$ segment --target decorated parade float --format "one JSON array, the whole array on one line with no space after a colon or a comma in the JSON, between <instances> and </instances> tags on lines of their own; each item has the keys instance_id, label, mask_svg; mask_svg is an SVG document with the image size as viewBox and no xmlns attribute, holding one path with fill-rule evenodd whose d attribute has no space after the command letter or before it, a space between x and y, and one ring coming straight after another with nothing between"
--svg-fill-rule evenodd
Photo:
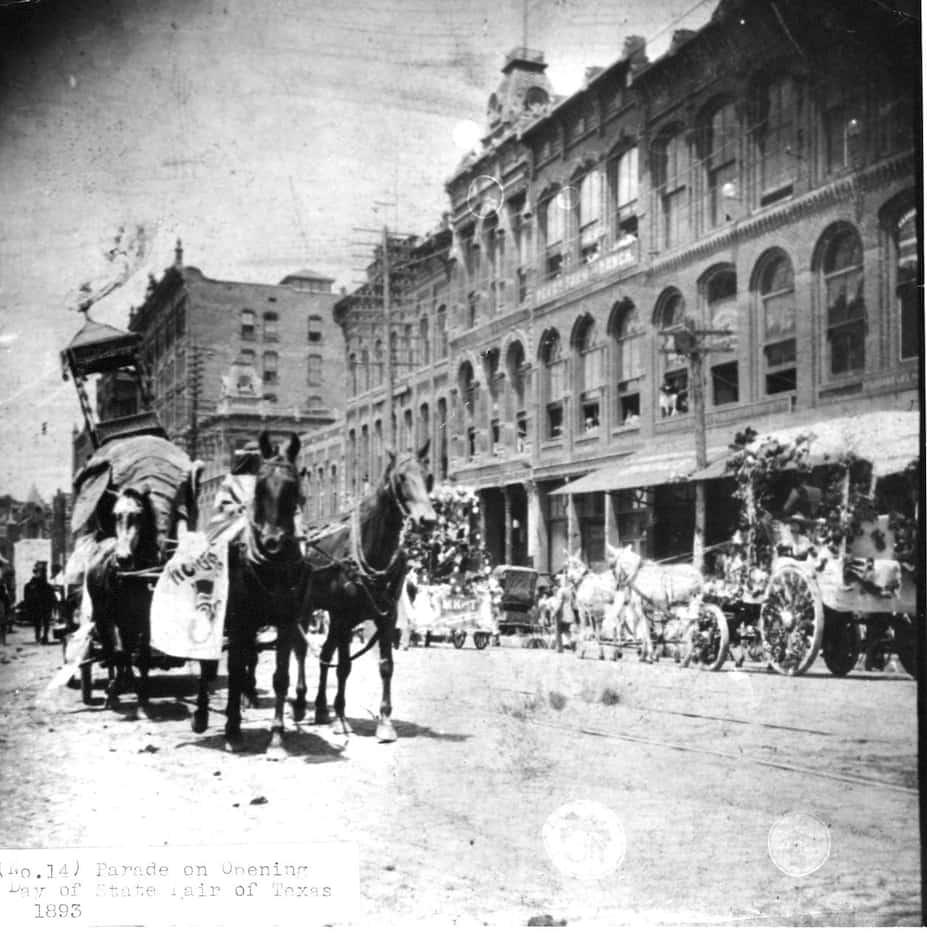
<instances>
[{"instance_id":1,"label":"decorated parade float","mask_svg":"<svg viewBox=\"0 0 927 934\"><path fill-rule=\"evenodd\" d=\"M717 552L716 571L708 583L709 597L722 606L729 629L731 653L739 665L746 659L767 662L776 672L793 675L807 671L821 652L828 669L835 675L848 675L864 652L866 668L881 668L893 652L907 671L916 676L917 579L920 572L917 535L920 413L892 411L836 419L761 435L749 428L735 438L731 453L691 479L734 478L741 517L729 543Z\"/></svg>"},{"instance_id":2,"label":"decorated parade float","mask_svg":"<svg viewBox=\"0 0 927 934\"><path fill-rule=\"evenodd\" d=\"M404 539L409 572L406 594L400 609L400 628L408 627L413 638L428 646L433 641L449 640L458 648L464 647L469 633L477 649L485 649L497 633L496 620L501 592L497 579L492 575L488 556L483 547L479 518L480 512L478 496L473 489L445 484L435 488L430 495L438 521L426 532L407 530Z\"/></svg>"}]
</instances>

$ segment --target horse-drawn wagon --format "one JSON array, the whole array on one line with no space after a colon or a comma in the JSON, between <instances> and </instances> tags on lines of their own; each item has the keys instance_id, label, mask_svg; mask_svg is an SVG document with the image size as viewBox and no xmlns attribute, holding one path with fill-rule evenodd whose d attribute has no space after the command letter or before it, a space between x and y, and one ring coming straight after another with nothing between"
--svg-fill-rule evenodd
<instances>
[{"instance_id":1,"label":"horse-drawn wagon","mask_svg":"<svg viewBox=\"0 0 927 934\"><path fill-rule=\"evenodd\" d=\"M712 598L722 607L730 625L732 654L768 663L777 672L793 675L808 671L820 652L833 675L848 675L864 651L867 667L882 668L892 651L909 673L916 674L915 641L917 548L917 463L920 449L919 412L882 412L862 417L842 418L760 436L750 430L737 438L730 458L712 465L695 479L734 476L742 504L740 524L711 586Z\"/></svg>"}]
</instances>

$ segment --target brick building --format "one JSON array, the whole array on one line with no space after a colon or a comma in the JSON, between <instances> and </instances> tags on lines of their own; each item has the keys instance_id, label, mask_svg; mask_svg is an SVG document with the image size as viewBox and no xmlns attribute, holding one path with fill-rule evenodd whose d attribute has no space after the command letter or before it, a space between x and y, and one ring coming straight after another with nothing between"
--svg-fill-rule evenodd
<instances>
[{"instance_id":1,"label":"brick building","mask_svg":"<svg viewBox=\"0 0 927 934\"><path fill-rule=\"evenodd\" d=\"M207 512L219 482L232 466L234 452L267 428L280 435L292 432L301 434L334 421L343 413L344 385L342 336L332 319L332 280L307 270L288 275L278 285L212 280L193 266L185 266L179 240L173 265L150 287L144 303L130 314L129 330L142 334L142 356L151 381L154 408L169 437L205 464L200 503ZM119 373L105 376L97 391L100 412L130 406L131 390L121 386Z\"/></svg>"},{"instance_id":2,"label":"brick building","mask_svg":"<svg viewBox=\"0 0 927 934\"><path fill-rule=\"evenodd\" d=\"M480 490L486 541L496 560L559 568L565 548L580 548L588 562L603 560L606 541L632 544L656 559L692 550L694 483L677 482L696 468L689 361L675 354L666 334L690 318L700 329L730 332L707 358L704 377L708 454L717 456L746 425L762 430L918 405L921 346L918 124L914 89L920 86L918 31L904 15L877 5L723 0L702 30L677 32L667 54L649 63L643 41L632 37L610 67L589 70L584 88L564 100L551 95L542 53L518 48L506 58L501 85L489 99L487 128L480 151L466 158L449 180L451 244L435 275L427 327L435 334L439 304L447 331L447 352L418 359L396 380L393 411L400 445L443 433L449 478ZM376 459L385 411L382 382L349 382L348 412L356 414L344 458L350 492ZM724 537L733 509L725 489L709 485L708 540ZM423 283L406 281L398 305L413 325ZM362 295L338 303L345 310Z\"/></svg>"}]
</instances>

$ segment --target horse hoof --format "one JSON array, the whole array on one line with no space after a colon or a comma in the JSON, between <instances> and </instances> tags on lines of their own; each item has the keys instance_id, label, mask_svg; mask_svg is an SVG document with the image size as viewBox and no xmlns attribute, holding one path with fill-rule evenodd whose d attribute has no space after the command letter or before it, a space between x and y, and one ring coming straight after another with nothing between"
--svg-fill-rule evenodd
<instances>
[{"instance_id":1,"label":"horse hoof","mask_svg":"<svg viewBox=\"0 0 927 934\"><path fill-rule=\"evenodd\" d=\"M279 761L287 758L287 752L284 744L283 731L274 729L271 732L270 738L266 752L266 758L273 761Z\"/></svg>"},{"instance_id":2,"label":"horse hoof","mask_svg":"<svg viewBox=\"0 0 927 934\"><path fill-rule=\"evenodd\" d=\"M233 753L237 753L241 752L244 746L242 734L239 732L231 734L226 733L224 746L226 752Z\"/></svg>"},{"instance_id":3,"label":"horse hoof","mask_svg":"<svg viewBox=\"0 0 927 934\"><path fill-rule=\"evenodd\" d=\"M315 711L315 724L320 725L327 725L332 721L327 707L323 706L316 706Z\"/></svg>"},{"instance_id":4,"label":"horse hoof","mask_svg":"<svg viewBox=\"0 0 927 934\"><path fill-rule=\"evenodd\" d=\"M198 711L194 715L192 721L192 731L198 734L205 732L208 727L208 712L202 713Z\"/></svg>"},{"instance_id":5,"label":"horse hoof","mask_svg":"<svg viewBox=\"0 0 927 934\"><path fill-rule=\"evenodd\" d=\"M305 719L307 706L305 701L297 699L292 703L292 714L294 722L300 722Z\"/></svg>"},{"instance_id":6,"label":"horse hoof","mask_svg":"<svg viewBox=\"0 0 927 934\"><path fill-rule=\"evenodd\" d=\"M332 731L335 735L340 735L347 736L352 732L346 718L338 716L334 724Z\"/></svg>"},{"instance_id":7,"label":"horse hoof","mask_svg":"<svg viewBox=\"0 0 927 934\"><path fill-rule=\"evenodd\" d=\"M258 709L258 700L256 692L254 693L246 693L242 695L241 702L242 709Z\"/></svg>"},{"instance_id":8,"label":"horse hoof","mask_svg":"<svg viewBox=\"0 0 927 934\"><path fill-rule=\"evenodd\" d=\"M382 743L393 742L398 739L398 735L390 720L381 718L378 722L376 730L376 739Z\"/></svg>"}]
</instances>

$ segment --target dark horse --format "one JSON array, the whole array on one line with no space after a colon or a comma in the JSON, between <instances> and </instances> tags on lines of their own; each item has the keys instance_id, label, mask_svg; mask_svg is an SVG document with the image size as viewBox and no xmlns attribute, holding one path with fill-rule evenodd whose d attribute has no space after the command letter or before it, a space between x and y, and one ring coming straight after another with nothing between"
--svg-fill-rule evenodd
<instances>
[{"instance_id":1,"label":"dark horse","mask_svg":"<svg viewBox=\"0 0 927 934\"><path fill-rule=\"evenodd\" d=\"M345 527L321 534L308 542L312 562L311 601L313 608L327 610L331 621L320 655L320 679L315 704L315 723L330 723L327 699L327 672L336 648L338 652L337 673L337 691L334 701L337 732L348 732L345 716L345 687L351 668L350 643L354 627L366 620L374 620L380 656L379 664L383 690L376 736L382 742L394 741L398 736L390 720L392 710L391 699L392 656L398 598L406 570L400 539L404 521L433 523L436 519L420 463L427 453L428 443L416 455L410 453L398 459L393 452L388 452L389 461L378 486L354 508ZM303 669L306 647L304 640L298 640L296 647L301 673Z\"/></svg>"},{"instance_id":2,"label":"dark horse","mask_svg":"<svg viewBox=\"0 0 927 934\"><path fill-rule=\"evenodd\" d=\"M274 676L275 710L271 728L270 749L283 750L283 713L289 682L289 661L294 639L305 644L296 631L302 618L308 619L311 609L309 602L310 569L296 536L294 519L301 500L299 477L295 462L300 446L299 438L293 434L284 456L273 451L267 431L259 439L261 463L258 469L249 520L241 536L230 544L228 603L226 617L229 680L225 735L227 750L237 752L242 748L241 717L241 699L250 687L249 667L254 663L257 632L266 625L276 629L276 668ZM305 683L301 694L305 698Z\"/></svg>"},{"instance_id":3,"label":"dark horse","mask_svg":"<svg viewBox=\"0 0 927 934\"><path fill-rule=\"evenodd\" d=\"M108 706L115 706L122 691L133 685L132 662L134 657L140 676L135 684L138 703L144 706L148 700L148 673L150 665L150 610L152 595L148 580L139 573L153 568L158 564L159 554L154 513L150 498L145 490L126 488L118 493L112 511L115 536L103 541L88 572L86 581L93 607L95 625L111 670L106 692Z\"/></svg>"}]
</instances>

